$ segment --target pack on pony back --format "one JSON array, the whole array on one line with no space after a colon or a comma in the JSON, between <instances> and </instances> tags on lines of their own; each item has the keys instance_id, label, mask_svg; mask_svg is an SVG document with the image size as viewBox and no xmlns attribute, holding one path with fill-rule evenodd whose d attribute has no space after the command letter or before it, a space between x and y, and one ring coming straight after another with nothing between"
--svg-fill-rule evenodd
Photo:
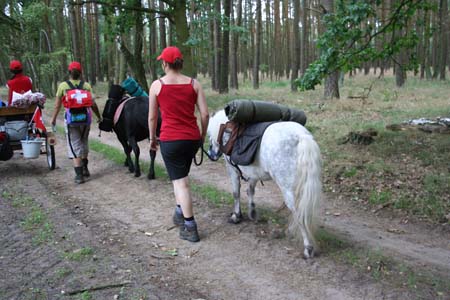
<instances>
[{"instance_id":1,"label":"pack on pony back","mask_svg":"<svg viewBox=\"0 0 450 300\"><path fill-rule=\"evenodd\" d=\"M63 105L66 109L65 118L67 124L72 126L81 125L90 125L92 117L92 113L90 108L93 104L91 92L87 90L83 89L84 81L80 81L79 85L75 87L71 81L67 80L66 82L70 88L70 89L66 91L66 94L63 99Z\"/></svg>"},{"instance_id":2,"label":"pack on pony back","mask_svg":"<svg viewBox=\"0 0 450 300\"><path fill-rule=\"evenodd\" d=\"M236 141L240 134L245 130L245 126L237 122L229 121L224 124L220 125L218 137L218 142L220 151L226 155L231 155L233 147Z\"/></svg>"}]
</instances>

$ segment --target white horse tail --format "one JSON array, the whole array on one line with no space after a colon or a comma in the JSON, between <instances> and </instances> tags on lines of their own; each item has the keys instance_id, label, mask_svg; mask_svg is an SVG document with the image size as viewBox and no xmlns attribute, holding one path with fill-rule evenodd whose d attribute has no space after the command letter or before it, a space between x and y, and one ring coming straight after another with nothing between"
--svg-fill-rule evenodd
<instances>
[{"instance_id":1,"label":"white horse tail","mask_svg":"<svg viewBox=\"0 0 450 300\"><path fill-rule=\"evenodd\" d=\"M322 162L319 148L312 135L308 134L302 133L299 138L297 157L297 171L298 177L295 192L295 202L290 225L290 229L298 233L298 228L301 231L305 248L304 252L306 257L311 257L313 254L313 247L316 243L314 237L316 215L322 196L321 169Z\"/></svg>"}]
</instances>

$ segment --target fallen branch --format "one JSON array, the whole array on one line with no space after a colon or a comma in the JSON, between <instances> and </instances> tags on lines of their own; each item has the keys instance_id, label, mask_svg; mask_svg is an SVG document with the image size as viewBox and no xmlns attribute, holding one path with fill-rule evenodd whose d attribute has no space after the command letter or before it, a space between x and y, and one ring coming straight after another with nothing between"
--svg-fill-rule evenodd
<instances>
[{"instance_id":1,"label":"fallen branch","mask_svg":"<svg viewBox=\"0 0 450 300\"><path fill-rule=\"evenodd\" d=\"M149 255L152 257L158 259L173 259L176 257L172 256L159 256L152 254Z\"/></svg>"},{"instance_id":2,"label":"fallen branch","mask_svg":"<svg viewBox=\"0 0 450 300\"><path fill-rule=\"evenodd\" d=\"M126 281L121 283L116 283L103 285L90 287L82 289L75 290L67 292L68 295L74 295L82 293L88 291L94 291L112 288L122 287L131 283L130 281Z\"/></svg>"}]
</instances>

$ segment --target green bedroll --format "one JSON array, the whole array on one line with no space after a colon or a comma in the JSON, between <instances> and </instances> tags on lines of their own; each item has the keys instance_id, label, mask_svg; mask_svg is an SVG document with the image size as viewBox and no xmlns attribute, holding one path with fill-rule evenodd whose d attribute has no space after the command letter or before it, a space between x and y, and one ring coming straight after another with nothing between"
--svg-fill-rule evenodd
<instances>
[{"instance_id":1,"label":"green bedroll","mask_svg":"<svg viewBox=\"0 0 450 300\"><path fill-rule=\"evenodd\" d=\"M268 102L256 100L237 99L228 103L225 108L225 112L229 120L240 123L255 123L260 122L283 121L291 121L296 122L302 125L305 125L307 119L304 111L292 108L282 105Z\"/></svg>"}]
</instances>

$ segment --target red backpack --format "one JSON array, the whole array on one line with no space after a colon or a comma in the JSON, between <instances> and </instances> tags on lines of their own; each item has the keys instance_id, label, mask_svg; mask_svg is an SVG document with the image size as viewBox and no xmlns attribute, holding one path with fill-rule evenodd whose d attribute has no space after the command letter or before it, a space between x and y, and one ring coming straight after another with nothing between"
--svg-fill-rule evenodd
<instances>
[{"instance_id":1,"label":"red backpack","mask_svg":"<svg viewBox=\"0 0 450 300\"><path fill-rule=\"evenodd\" d=\"M83 89L84 81L80 81L79 85L76 88L71 81L67 80L66 83L69 85L70 89L66 91L66 94L63 99L63 106L66 108L72 108L91 107L93 104L92 99L92 95L90 91Z\"/></svg>"},{"instance_id":2,"label":"red backpack","mask_svg":"<svg viewBox=\"0 0 450 300\"><path fill-rule=\"evenodd\" d=\"M80 81L79 85L76 88L70 81L66 81L70 88L70 89L66 91L66 95L63 97L62 102L66 110L65 116L66 124L73 126L88 125L91 123L92 117L92 113L90 108L93 104L91 92L87 90L83 89L84 81Z\"/></svg>"}]
</instances>

